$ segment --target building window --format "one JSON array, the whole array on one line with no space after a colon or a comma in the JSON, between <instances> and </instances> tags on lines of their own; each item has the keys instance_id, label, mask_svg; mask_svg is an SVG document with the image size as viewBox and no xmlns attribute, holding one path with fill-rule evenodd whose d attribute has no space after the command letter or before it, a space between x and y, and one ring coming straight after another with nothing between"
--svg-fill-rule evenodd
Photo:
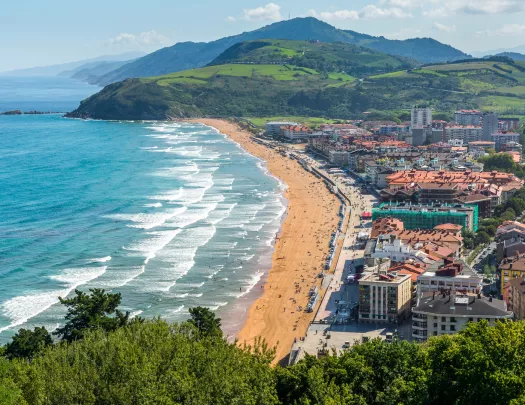
<instances>
[{"instance_id":1,"label":"building window","mask_svg":"<svg viewBox=\"0 0 525 405\"><path fill-rule=\"evenodd\" d=\"M442 331L446 331L446 326L445 325L441 325L441 329Z\"/></svg>"},{"instance_id":2,"label":"building window","mask_svg":"<svg viewBox=\"0 0 525 405\"><path fill-rule=\"evenodd\" d=\"M451 325L450 328L451 331L456 331L455 325Z\"/></svg>"},{"instance_id":3,"label":"building window","mask_svg":"<svg viewBox=\"0 0 525 405\"><path fill-rule=\"evenodd\" d=\"M438 326L438 324L436 323L434 323L434 328L437 328Z\"/></svg>"},{"instance_id":4,"label":"building window","mask_svg":"<svg viewBox=\"0 0 525 405\"><path fill-rule=\"evenodd\" d=\"M441 317L441 321L444 322L446 322L446 317Z\"/></svg>"},{"instance_id":5,"label":"building window","mask_svg":"<svg viewBox=\"0 0 525 405\"><path fill-rule=\"evenodd\" d=\"M437 330L436 332L435 330L433 333L433 336L437 336L438 334Z\"/></svg>"}]
</instances>

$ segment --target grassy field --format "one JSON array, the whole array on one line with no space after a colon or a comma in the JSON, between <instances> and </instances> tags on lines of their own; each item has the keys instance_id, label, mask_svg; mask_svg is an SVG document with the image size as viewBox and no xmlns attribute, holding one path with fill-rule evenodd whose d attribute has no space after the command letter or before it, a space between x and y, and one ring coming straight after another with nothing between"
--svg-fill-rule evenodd
<instances>
[{"instance_id":1,"label":"grassy field","mask_svg":"<svg viewBox=\"0 0 525 405\"><path fill-rule=\"evenodd\" d=\"M507 87L501 87L495 88L491 91L494 93L501 93L512 94L518 96L525 96L525 85L519 85L521 86Z\"/></svg>"},{"instance_id":2,"label":"grassy field","mask_svg":"<svg viewBox=\"0 0 525 405\"><path fill-rule=\"evenodd\" d=\"M267 122L274 121L291 121L306 125L312 127L317 126L322 124L333 123L339 120L329 119L317 117L311 117L289 116L275 116L271 117L243 117L249 121L256 126L263 128Z\"/></svg>"},{"instance_id":3,"label":"grassy field","mask_svg":"<svg viewBox=\"0 0 525 405\"><path fill-rule=\"evenodd\" d=\"M254 75L264 76L268 76L278 80L297 80L301 76L311 74L318 74L315 70L303 68L295 68L295 66L288 66L265 64L260 65L244 64L228 64L224 65L210 66L202 68L179 72L159 77L155 77L144 79L146 81L159 81L159 85L166 85L170 83L199 83L199 79L208 79L214 76L222 75L223 76L246 77L254 77Z\"/></svg>"},{"instance_id":4,"label":"grassy field","mask_svg":"<svg viewBox=\"0 0 525 405\"><path fill-rule=\"evenodd\" d=\"M517 98L501 96L487 96L480 98L480 107L483 109L488 110L496 108L525 108L525 100Z\"/></svg>"},{"instance_id":5,"label":"grassy field","mask_svg":"<svg viewBox=\"0 0 525 405\"><path fill-rule=\"evenodd\" d=\"M374 79L391 78L402 77L410 75L405 71L397 71L395 72L394 72L382 74L370 76L369 79Z\"/></svg>"}]
</instances>

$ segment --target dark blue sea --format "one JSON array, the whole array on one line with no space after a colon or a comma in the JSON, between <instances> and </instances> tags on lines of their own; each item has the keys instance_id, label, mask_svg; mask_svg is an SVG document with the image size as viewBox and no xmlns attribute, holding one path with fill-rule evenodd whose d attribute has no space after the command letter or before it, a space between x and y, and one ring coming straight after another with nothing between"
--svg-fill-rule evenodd
<instances>
[{"instance_id":1,"label":"dark blue sea","mask_svg":"<svg viewBox=\"0 0 525 405\"><path fill-rule=\"evenodd\" d=\"M214 129L201 125L157 122L109 122L66 119L60 114L47 115L0 116L0 341L5 341L18 329L43 325L52 330L60 324L64 311L57 298L68 296L77 288L83 290L98 287L123 294L123 308L143 317L159 316L174 321L186 318L188 308L199 305L211 308L224 318L227 331L233 333L240 325L244 314L257 292L259 283L270 266L273 240L279 230L286 203L282 196L283 186L267 172L264 164ZM62 78L56 82L43 78L22 80L25 84L17 88L21 78L0 78L0 109L72 110L82 99L97 91L94 87Z\"/></svg>"}]
</instances>

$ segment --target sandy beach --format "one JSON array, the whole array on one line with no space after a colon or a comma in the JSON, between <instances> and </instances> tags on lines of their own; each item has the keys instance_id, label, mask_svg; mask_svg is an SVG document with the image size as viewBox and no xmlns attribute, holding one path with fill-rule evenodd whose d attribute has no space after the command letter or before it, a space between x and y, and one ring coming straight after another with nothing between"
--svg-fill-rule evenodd
<instances>
[{"instance_id":1,"label":"sandy beach","mask_svg":"<svg viewBox=\"0 0 525 405\"><path fill-rule=\"evenodd\" d=\"M329 192L323 182L303 169L296 161L284 157L274 150L253 142L251 134L230 122L214 119L200 119L195 121L214 127L238 143L250 153L266 162L269 171L287 185L285 196L289 202L288 209L279 237L276 241L271 267L261 295L250 308L244 325L237 336L240 344L252 344L255 339L261 336L272 346L277 346L276 362L280 360L288 354L294 340L304 335L314 315L303 310L308 302L307 296L311 286L320 285L320 280L317 276L324 267L324 259L328 253L331 234L337 227L340 202L334 195Z\"/></svg>"}]
</instances>

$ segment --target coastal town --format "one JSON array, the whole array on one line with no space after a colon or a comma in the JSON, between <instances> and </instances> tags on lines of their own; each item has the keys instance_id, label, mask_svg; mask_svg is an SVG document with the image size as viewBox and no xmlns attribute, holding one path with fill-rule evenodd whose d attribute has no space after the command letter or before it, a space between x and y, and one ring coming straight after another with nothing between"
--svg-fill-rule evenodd
<instances>
[{"instance_id":1,"label":"coastal town","mask_svg":"<svg viewBox=\"0 0 525 405\"><path fill-rule=\"evenodd\" d=\"M502 157L519 166L522 160L522 147L518 133L519 119L498 117L498 113L473 110L456 110L453 122L432 119L433 110L425 105L412 108L410 122L358 121L322 124L316 127L308 127L292 121L266 122L265 130L253 138L256 143L279 153L282 159L290 159L324 182L328 190L338 198L340 220L332 235L323 264L324 269L306 290L297 290L294 302L303 301L307 304L297 308L309 313L308 325L296 331L287 362L293 365L307 354L318 356L343 351L357 343L378 337L387 341L400 340L422 342L433 336L452 334L463 329L468 322L487 320L490 324L503 319L525 319L525 228L521 220L525 210L522 193L525 182L509 170L484 167Z\"/></svg>"}]
</instances>

